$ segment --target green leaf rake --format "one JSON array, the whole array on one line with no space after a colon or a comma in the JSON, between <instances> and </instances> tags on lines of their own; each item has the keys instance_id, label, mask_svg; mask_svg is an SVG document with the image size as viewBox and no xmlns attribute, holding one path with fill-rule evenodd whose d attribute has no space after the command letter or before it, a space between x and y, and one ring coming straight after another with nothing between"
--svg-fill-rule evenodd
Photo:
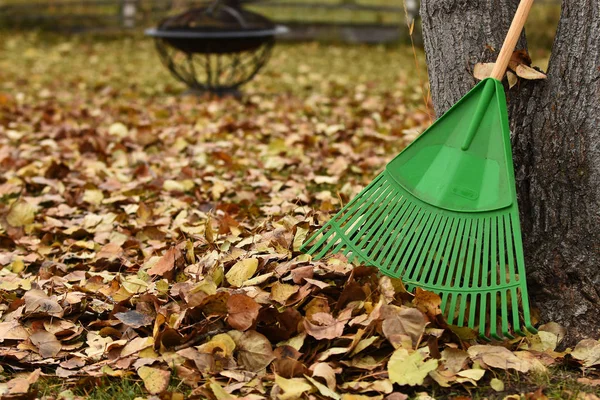
<instances>
[{"instance_id":1,"label":"green leaf rake","mask_svg":"<svg viewBox=\"0 0 600 400\"><path fill-rule=\"evenodd\" d=\"M409 289L418 287L438 293L442 300L441 308L449 324L476 328L483 337L512 338L512 331L524 336L526 331L537 332L531 323L528 298L505 94L501 81L533 0L522 0L510 28L491 76L477 85L410 145L388 164L381 174L303 245L302 250L319 259L330 253L343 253L350 259L377 267L385 274L402 279Z\"/></svg>"}]
</instances>

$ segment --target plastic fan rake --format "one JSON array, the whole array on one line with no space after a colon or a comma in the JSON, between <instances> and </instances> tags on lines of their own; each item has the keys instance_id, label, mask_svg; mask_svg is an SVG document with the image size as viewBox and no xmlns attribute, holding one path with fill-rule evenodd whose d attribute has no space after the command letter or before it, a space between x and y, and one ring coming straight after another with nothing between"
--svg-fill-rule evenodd
<instances>
[{"instance_id":1,"label":"plastic fan rake","mask_svg":"<svg viewBox=\"0 0 600 400\"><path fill-rule=\"evenodd\" d=\"M528 298L505 94L501 81L533 0L522 0L490 78L484 79L392 161L379 176L307 241L302 249L318 260L330 253L343 253L350 259L374 266L389 276L402 279L409 289L418 287L438 293L443 301L441 307L448 323L478 329L482 337L512 338L512 331L524 336L526 331L537 332L531 323Z\"/></svg>"}]
</instances>

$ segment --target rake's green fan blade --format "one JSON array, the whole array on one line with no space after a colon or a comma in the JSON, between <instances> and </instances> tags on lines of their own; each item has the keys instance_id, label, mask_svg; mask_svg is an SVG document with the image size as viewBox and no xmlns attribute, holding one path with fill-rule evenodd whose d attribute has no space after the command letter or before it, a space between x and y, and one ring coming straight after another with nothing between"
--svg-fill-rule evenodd
<instances>
[{"instance_id":1,"label":"rake's green fan blade","mask_svg":"<svg viewBox=\"0 0 600 400\"><path fill-rule=\"evenodd\" d=\"M511 330L524 336L524 329L535 332L530 320L530 311L528 299L505 95L501 83L489 77L480 83L393 160L378 177L303 245L302 250L318 259L330 252L344 254L365 264L374 266L390 276L403 279L409 288L418 287L438 293L442 299L442 309L449 323L478 329L481 335L497 338L512 337Z\"/></svg>"}]
</instances>

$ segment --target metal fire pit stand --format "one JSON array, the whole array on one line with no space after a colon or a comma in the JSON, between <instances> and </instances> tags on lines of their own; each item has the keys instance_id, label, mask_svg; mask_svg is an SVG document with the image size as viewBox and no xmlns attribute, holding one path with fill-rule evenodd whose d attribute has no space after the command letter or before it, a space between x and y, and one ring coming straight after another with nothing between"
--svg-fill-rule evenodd
<instances>
[{"instance_id":1,"label":"metal fire pit stand","mask_svg":"<svg viewBox=\"0 0 600 400\"><path fill-rule=\"evenodd\" d=\"M207 26L182 27L172 26L163 29L164 23L156 29L145 30L146 35L154 38L157 50L162 62L177 79L185 83L192 92L209 92L221 95L231 93L237 93L240 86L252 79L267 62L274 44L276 36L288 32L286 27L272 25L266 18L258 16L267 22L271 25L264 29L245 29L243 19L238 29L225 30ZM247 11L243 11L240 15L259 16ZM201 8L196 12L207 12Z\"/></svg>"}]
</instances>

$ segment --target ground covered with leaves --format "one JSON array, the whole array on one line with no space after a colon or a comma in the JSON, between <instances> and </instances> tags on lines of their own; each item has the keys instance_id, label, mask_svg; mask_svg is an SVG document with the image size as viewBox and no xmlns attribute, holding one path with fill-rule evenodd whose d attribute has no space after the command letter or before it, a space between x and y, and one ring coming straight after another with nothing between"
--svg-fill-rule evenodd
<instances>
[{"instance_id":1,"label":"ground covered with leaves","mask_svg":"<svg viewBox=\"0 0 600 400\"><path fill-rule=\"evenodd\" d=\"M268 67L246 89L242 99L183 96L184 89L159 64L150 41L138 39L61 38L3 33L0 54L0 351L1 362L0 397L8 399L49 398L272 399L364 399L499 398L503 399L598 398L600 342L586 339L573 349L557 349L565 330L553 323L542 326L539 334L502 343L479 342L474 332L446 325L440 317L439 298L427 292L407 293L400 282L379 275L375 269L350 264L340 255L316 262L298 251L303 240L375 177L389 160L431 122L424 92L424 61L419 53L417 67L409 48L321 46L312 44L278 46Z\"/></svg>"}]
</instances>

